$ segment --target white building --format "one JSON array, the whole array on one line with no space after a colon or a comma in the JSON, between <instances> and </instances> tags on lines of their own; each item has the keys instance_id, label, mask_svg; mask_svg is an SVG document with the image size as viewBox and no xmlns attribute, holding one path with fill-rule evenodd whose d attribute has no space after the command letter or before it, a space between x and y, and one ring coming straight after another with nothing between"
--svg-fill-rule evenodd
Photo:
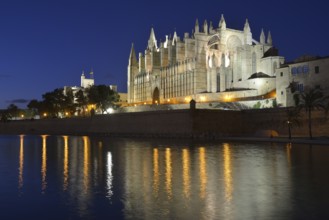
<instances>
[{"instance_id":1,"label":"white building","mask_svg":"<svg viewBox=\"0 0 329 220\"><path fill-rule=\"evenodd\" d=\"M276 77L277 103L282 106L294 106L293 94L297 92L303 92L306 90L316 87L320 87L325 94L329 95L329 57L319 57L303 56L291 63L287 63L278 68L276 72Z\"/></svg>"},{"instance_id":2,"label":"white building","mask_svg":"<svg viewBox=\"0 0 329 220\"><path fill-rule=\"evenodd\" d=\"M236 100L252 97L261 97L273 93L276 89L276 70L284 62L284 58L278 55L278 51L273 45L270 31L266 37L263 29L258 41L254 39L247 19L242 30L228 29L223 14L217 26L206 21L200 26L197 19L191 36L186 32L182 40L175 31L172 37L166 36L166 40L158 45L153 27L150 35L145 53L139 53L138 60L133 45L130 54L128 68L128 103L182 103L194 99L198 102Z\"/></svg>"}]
</instances>

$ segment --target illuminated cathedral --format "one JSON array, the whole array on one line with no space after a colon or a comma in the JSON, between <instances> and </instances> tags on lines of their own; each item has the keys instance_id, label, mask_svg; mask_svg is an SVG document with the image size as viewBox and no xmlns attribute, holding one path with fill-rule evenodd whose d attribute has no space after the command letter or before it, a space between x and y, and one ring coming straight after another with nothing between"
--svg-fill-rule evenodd
<instances>
[{"instance_id":1,"label":"illuminated cathedral","mask_svg":"<svg viewBox=\"0 0 329 220\"><path fill-rule=\"evenodd\" d=\"M183 103L192 99L198 102L207 101L223 101L231 99L239 100L254 97L266 96L275 90L275 70L284 62L284 58L278 55L277 49L273 45L270 31L266 37L263 29L258 40L254 40L248 20L245 21L243 30L228 29L223 14L215 27L212 22L205 21L201 26L197 19L192 35L185 33L182 40L175 31L172 37L166 36L166 40L158 44L153 27L144 53L139 53L137 58L133 44L130 52L128 70L128 103Z\"/></svg>"}]
</instances>

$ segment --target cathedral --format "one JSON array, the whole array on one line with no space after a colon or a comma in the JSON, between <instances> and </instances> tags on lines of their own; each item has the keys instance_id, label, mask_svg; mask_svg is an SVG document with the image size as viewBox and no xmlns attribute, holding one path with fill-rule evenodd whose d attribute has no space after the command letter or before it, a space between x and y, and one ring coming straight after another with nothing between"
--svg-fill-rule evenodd
<instances>
[{"instance_id":1,"label":"cathedral","mask_svg":"<svg viewBox=\"0 0 329 220\"><path fill-rule=\"evenodd\" d=\"M247 19L244 24L243 30L228 29L223 14L216 25L205 21L201 25L197 19L192 34L186 33L182 39L175 33L171 36L166 36L166 41L158 43L152 27L145 54L139 53L137 58L133 44L130 53L127 75L128 103L135 104L171 104L186 103L193 99L198 102L222 102L246 100L275 96L276 88L276 71L284 62L284 57L278 55L278 51L273 45L270 31L266 35L262 29L258 40L254 39Z\"/></svg>"}]
</instances>

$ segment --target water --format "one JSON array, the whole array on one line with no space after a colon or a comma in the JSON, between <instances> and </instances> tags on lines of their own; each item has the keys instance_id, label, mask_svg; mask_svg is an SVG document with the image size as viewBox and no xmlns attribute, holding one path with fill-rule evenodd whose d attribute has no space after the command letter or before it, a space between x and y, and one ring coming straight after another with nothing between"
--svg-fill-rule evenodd
<instances>
[{"instance_id":1,"label":"water","mask_svg":"<svg viewBox=\"0 0 329 220\"><path fill-rule=\"evenodd\" d=\"M0 219L263 219L329 219L329 146L316 146L288 144L244 143L199 143L176 141L113 139L98 137L53 136L0 136Z\"/></svg>"}]
</instances>

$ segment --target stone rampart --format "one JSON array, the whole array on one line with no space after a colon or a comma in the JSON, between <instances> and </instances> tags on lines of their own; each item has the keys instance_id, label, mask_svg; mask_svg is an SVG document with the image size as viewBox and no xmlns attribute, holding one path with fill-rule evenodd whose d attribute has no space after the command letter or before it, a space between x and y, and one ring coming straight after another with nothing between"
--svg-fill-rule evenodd
<instances>
[{"instance_id":1,"label":"stone rampart","mask_svg":"<svg viewBox=\"0 0 329 220\"><path fill-rule=\"evenodd\" d=\"M286 110L282 108L275 108L273 109L245 110L241 111L215 110L206 109L184 110L172 110L141 112L125 113L120 113L109 115L97 115L93 117L89 117L58 119L47 119L3 122L0 123L0 134L33 134L84 135L97 134L115 136L132 136L155 137L184 137L209 138L247 136L251 137L269 135L269 133L263 131L273 131L280 136L288 136L288 128L286 122ZM313 118L312 122L313 136L329 136L329 123L326 118L324 113L320 111L314 111L312 114ZM302 127L293 125L292 132L292 136L308 136L308 126L307 115L304 111L301 120Z\"/></svg>"}]
</instances>

